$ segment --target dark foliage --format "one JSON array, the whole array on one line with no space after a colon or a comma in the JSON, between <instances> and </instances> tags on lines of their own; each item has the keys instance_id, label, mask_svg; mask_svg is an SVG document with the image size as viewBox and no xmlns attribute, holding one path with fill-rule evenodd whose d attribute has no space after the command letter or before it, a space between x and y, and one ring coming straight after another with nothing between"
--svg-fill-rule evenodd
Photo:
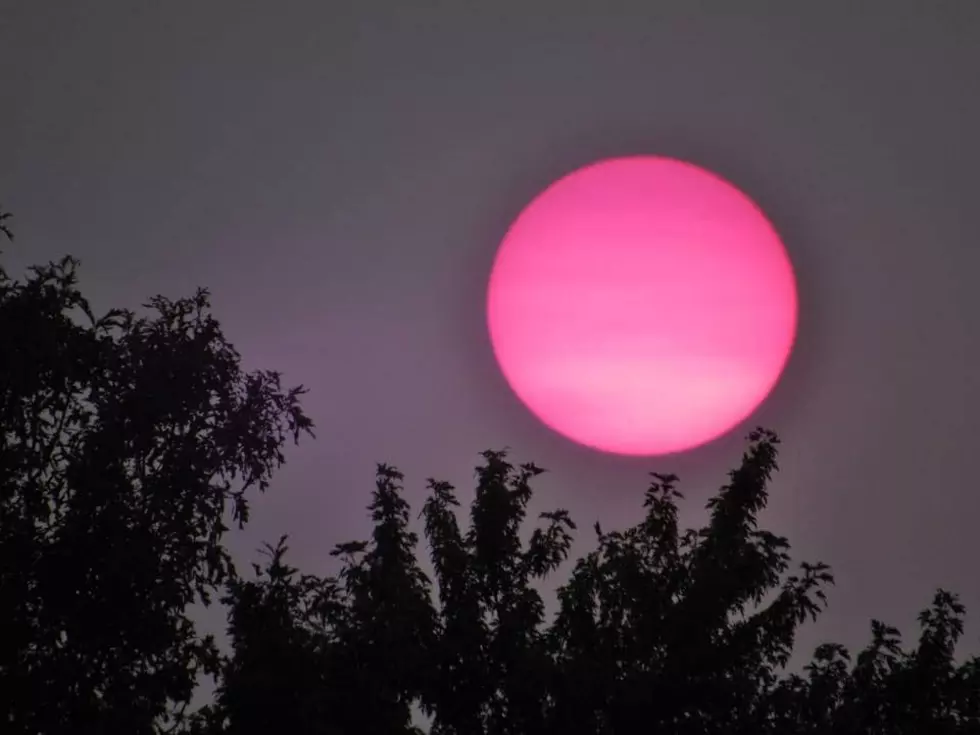
<instances>
[{"instance_id":1,"label":"dark foliage","mask_svg":"<svg viewBox=\"0 0 980 735\"><path fill-rule=\"evenodd\" d=\"M299 405L302 388L283 390L276 372L243 373L238 356L209 312L206 291L176 302L158 296L149 303L150 317L116 309L96 319L76 285L76 261L67 258L35 269L23 283L0 271L0 333L5 337L0 376L0 688L0 731L7 733L149 733L174 723L192 695L199 673L215 673L219 658L213 640L198 635L187 611L193 603L208 603L234 572L221 541L228 521L242 525L248 520L248 493L267 488L272 471L282 462L284 442L312 429Z\"/></svg>"},{"instance_id":2,"label":"dark foliage","mask_svg":"<svg viewBox=\"0 0 980 735\"><path fill-rule=\"evenodd\" d=\"M0 210L0 233L4 234L9 240L13 240L13 233L8 224L9 220L12 218L12 214L1 209Z\"/></svg>"},{"instance_id":3,"label":"dark foliage","mask_svg":"<svg viewBox=\"0 0 980 735\"><path fill-rule=\"evenodd\" d=\"M302 695L292 711L321 713L303 723L289 719L291 733L411 733L408 704L412 702L430 716L433 735L588 734L655 732L676 735L980 734L980 660L953 661L965 611L953 595L941 590L920 618L922 633L917 647L903 651L896 630L874 621L871 645L852 661L840 645L821 645L801 675L785 672L798 627L819 614L832 578L825 564L804 562L791 569L788 540L758 527L771 475L776 469L777 437L761 429L750 436L750 448L726 485L708 503L709 518L704 528L682 531L678 526L676 476L653 475L639 524L624 531L605 532L596 525L597 548L575 563L567 581L558 588L558 611L548 619L538 587L567 557L574 525L563 510L542 514L538 528L523 534L532 478L542 471L532 465L512 466L502 452L485 452L467 530L460 529L453 487L433 480L421 513L435 577L431 584L421 570L397 471L381 465L373 503L374 539L336 547L345 564L337 580L308 578L292 584L296 600L313 588L322 614L312 627L300 608L253 630L257 641L274 649L300 626L319 642L285 646L296 663L275 670L290 674L267 691ZM227 732L260 733L285 710L277 695L251 698L262 714L235 704L235 677L251 666L255 677L267 676L271 666L248 659L249 644L235 633L241 602L232 601L233 646L218 707ZM248 585L257 590L247 607L274 605L273 566ZM295 684L292 671L317 670L311 686Z\"/></svg>"}]
</instances>

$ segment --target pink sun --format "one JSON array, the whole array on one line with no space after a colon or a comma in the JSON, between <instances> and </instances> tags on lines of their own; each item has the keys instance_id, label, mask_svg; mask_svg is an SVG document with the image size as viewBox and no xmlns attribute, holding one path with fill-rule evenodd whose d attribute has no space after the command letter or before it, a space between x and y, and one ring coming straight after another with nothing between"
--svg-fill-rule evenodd
<instances>
[{"instance_id":1,"label":"pink sun","mask_svg":"<svg viewBox=\"0 0 980 735\"><path fill-rule=\"evenodd\" d=\"M658 455L686 450L712 440L746 419L770 393L788 360L797 328L797 291L792 266L777 233L758 207L735 187L712 173L680 161L653 156L610 159L582 168L555 182L528 205L510 228L495 259L488 290L488 324L494 351L506 380L525 405L546 425L576 442L608 452L631 455Z\"/></svg>"}]
</instances>

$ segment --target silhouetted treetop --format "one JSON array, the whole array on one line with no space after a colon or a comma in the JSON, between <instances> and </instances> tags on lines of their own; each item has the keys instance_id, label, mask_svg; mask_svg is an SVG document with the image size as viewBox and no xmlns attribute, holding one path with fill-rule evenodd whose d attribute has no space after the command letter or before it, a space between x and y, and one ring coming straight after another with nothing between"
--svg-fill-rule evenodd
<instances>
[{"instance_id":1,"label":"silhouetted treetop","mask_svg":"<svg viewBox=\"0 0 980 735\"><path fill-rule=\"evenodd\" d=\"M727 482L707 504L707 523L701 528L679 529L677 477L653 473L638 524L617 532L595 526L596 548L576 561L557 591L557 610L548 616L540 589L567 557L575 527L565 510L542 513L534 529L524 528L533 479L542 471L532 464L513 465L504 451L483 452L467 528L460 527L459 503L451 484L430 479L421 515L433 574L431 581L420 569L400 472L380 464L370 509L376 530L369 540L339 544L333 553L344 562L337 577L319 581L330 589L328 612L317 623L322 681L305 689L310 702L328 703L329 715L307 726L288 719L296 733L414 732L409 711L413 705L429 716L433 735L540 733L562 735L649 732L688 734L799 735L877 733L978 733L978 661L955 665L952 652L962 629L962 609L955 597L941 590L921 618L922 634L917 649L903 652L896 630L874 621L871 644L854 660L841 645L821 644L801 674L785 671L799 626L820 614L831 575L825 564L802 562L791 568L788 540L761 527L770 478L777 468L778 438L762 429L750 434L748 450ZM225 700L218 701L225 723L239 723L238 733L261 732L248 724L274 721L275 714L247 715ZM301 613L254 634L274 642L307 619ZM233 672L245 660L236 644L228 664ZM291 693L301 688L287 677L281 687ZM251 703L280 701L255 694Z\"/></svg>"},{"instance_id":2,"label":"silhouetted treetop","mask_svg":"<svg viewBox=\"0 0 980 735\"><path fill-rule=\"evenodd\" d=\"M17 693L0 699L0 728L5 732L151 732L191 699L198 672L215 672L218 662L214 641L198 635L188 612L191 604L208 601L234 571L222 541L228 517L241 525L248 520L248 493L267 489L273 471L283 462L282 445L312 430L312 423L299 406L303 388L283 389L278 372L243 372L239 357L210 312L206 290L184 300L151 299L146 317L118 308L96 317L77 286L77 260L67 258L32 269L24 282L0 272L0 331L5 337L0 382L0 614L0 691Z\"/></svg>"}]
</instances>

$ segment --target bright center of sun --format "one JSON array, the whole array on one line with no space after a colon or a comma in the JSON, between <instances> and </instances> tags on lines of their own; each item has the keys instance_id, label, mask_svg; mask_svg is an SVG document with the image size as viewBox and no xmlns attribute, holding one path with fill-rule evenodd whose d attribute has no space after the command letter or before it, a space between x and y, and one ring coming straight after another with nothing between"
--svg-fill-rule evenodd
<instances>
[{"instance_id":1,"label":"bright center of sun","mask_svg":"<svg viewBox=\"0 0 980 735\"><path fill-rule=\"evenodd\" d=\"M542 422L573 441L604 451L629 455L659 455L691 449L730 431L756 410L774 387L790 355L797 327L797 289L791 263L777 233L759 208L733 185L704 169L673 159L644 156L600 161L563 177L534 199L515 220L499 248L489 282L487 312L491 341L502 372L517 396Z\"/></svg>"}]
</instances>

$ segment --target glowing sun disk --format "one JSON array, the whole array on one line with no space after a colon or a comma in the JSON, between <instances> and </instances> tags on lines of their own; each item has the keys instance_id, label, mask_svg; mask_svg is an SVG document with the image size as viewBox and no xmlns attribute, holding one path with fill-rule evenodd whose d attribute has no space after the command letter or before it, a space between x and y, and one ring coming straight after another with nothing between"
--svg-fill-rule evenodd
<instances>
[{"instance_id":1,"label":"glowing sun disk","mask_svg":"<svg viewBox=\"0 0 980 735\"><path fill-rule=\"evenodd\" d=\"M575 441L604 451L638 455L666 454L698 446L733 428L756 409L777 382L791 351L797 324L797 291L791 264L779 237L759 208L735 187L711 173L681 161L651 156L604 160L563 177L532 201L512 225L498 251L488 286L487 315L493 349L506 380L524 404L548 426Z\"/></svg>"}]
</instances>

